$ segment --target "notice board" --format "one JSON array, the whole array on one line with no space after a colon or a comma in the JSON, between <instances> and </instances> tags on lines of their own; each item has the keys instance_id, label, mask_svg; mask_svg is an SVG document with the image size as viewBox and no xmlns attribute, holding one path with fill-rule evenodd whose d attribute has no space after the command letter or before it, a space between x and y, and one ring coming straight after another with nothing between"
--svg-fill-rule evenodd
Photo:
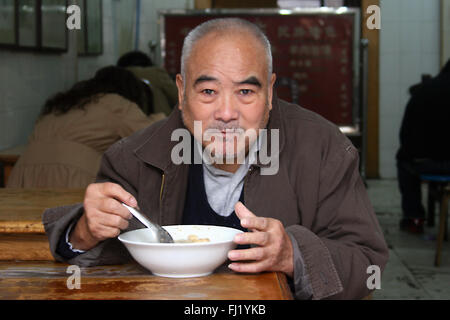
<instances>
[{"instance_id":1,"label":"notice board","mask_svg":"<svg viewBox=\"0 0 450 320\"><path fill-rule=\"evenodd\" d=\"M359 112L358 99L358 71L357 64L358 46L355 41L358 36L356 24L355 11L351 9L344 10L328 9L304 9L290 10L268 9L256 9L236 10L188 10L180 11L170 10L160 12L161 57L165 68L173 76L180 71L180 59L183 40L189 31L199 24L207 20L220 17L239 17L250 21L258 25L268 37L272 47L273 61L273 69L279 79L288 79L295 84L298 95L298 103L303 107L318 113L339 126L354 126L358 119ZM293 101L292 87L280 85L276 89L278 97L287 101Z\"/></svg>"}]
</instances>

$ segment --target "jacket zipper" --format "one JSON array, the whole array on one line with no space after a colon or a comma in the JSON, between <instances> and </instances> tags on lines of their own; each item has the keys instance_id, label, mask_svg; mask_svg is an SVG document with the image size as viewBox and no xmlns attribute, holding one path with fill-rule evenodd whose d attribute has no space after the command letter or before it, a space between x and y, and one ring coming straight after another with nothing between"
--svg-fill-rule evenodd
<instances>
[{"instance_id":1,"label":"jacket zipper","mask_svg":"<svg viewBox=\"0 0 450 320\"><path fill-rule=\"evenodd\" d=\"M248 189L248 181L255 170L253 165L251 165L247 173L244 178L244 202L246 198L247 199L246 193Z\"/></svg>"},{"instance_id":2,"label":"jacket zipper","mask_svg":"<svg viewBox=\"0 0 450 320\"><path fill-rule=\"evenodd\" d=\"M163 172L162 177L162 178L160 190L160 206L161 208L161 204L163 192L165 179L165 175Z\"/></svg>"}]
</instances>

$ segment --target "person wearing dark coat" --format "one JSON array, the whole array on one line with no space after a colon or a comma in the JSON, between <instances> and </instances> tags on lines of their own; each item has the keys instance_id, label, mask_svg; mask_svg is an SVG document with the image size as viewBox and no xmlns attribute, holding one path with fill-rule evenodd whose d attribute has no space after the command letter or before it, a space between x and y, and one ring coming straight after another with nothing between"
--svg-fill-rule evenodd
<instances>
[{"instance_id":1,"label":"person wearing dark coat","mask_svg":"<svg viewBox=\"0 0 450 320\"><path fill-rule=\"evenodd\" d=\"M448 128L450 120L450 59L436 77L425 79L420 83L410 88L411 97L406 107L400 131L400 147L396 156L399 187L400 188L403 216L400 222L400 229L414 233L424 233L425 210L421 201L421 185L420 174L433 174L450 175L450 150L449 146L450 132Z\"/></svg>"}]
</instances>

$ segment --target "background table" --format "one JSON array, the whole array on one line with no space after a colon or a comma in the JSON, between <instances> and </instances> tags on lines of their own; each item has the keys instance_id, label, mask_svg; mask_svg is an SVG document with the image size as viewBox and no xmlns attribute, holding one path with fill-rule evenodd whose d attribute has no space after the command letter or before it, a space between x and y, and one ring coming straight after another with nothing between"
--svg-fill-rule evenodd
<instances>
[{"instance_id":1,"label":"background table","mask_svg":"<svg viewBox=\"0 0 450 320\"><path fill-rule=\"evenodd\" d=\"M16 189L0 188L0 260L54 260L49 250L48 242L42 222L42 213L48 208L77 203L82 202L85 190L83 189Z\"/></svg>"},{"instance_id":2,"label":"background table","mask_svg":"<svg viewBox=\"0 0 450 320\"><path fill-rule=\"evenodd\" d=\"M45 262L30 261L26 262L0 261L0 300L33 299L69 299L73 300L84 299L94 299L98 300L107 299L166 299L175 300L179 299L188 300L204 299L225 300L278 300L293 299L284 274L271 272L256 274L237 274L232 272L224 265L211 275L203 277L178 279L153 276L150 272L136 264L129 264L117 266L104 266L85 268L81 268L80 289L68 289L67 280L72 274L66 272L68 265L49 261Z\"/></svg>"}]
</instances>

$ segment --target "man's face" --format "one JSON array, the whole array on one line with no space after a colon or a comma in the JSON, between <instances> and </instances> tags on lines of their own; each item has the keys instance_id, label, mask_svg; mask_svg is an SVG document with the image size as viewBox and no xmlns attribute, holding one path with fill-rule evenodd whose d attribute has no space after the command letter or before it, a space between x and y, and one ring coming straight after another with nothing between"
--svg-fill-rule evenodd
<instances>
[{"instance_id":1,"label":"man's face","mask_svg":"<svg viewBox=\"0 0 450 320\"><path fill-rule=\"evenodd\" d=\"M274 73L269 80L264 47L250 35L245 32L224 34L210 33L196 43L186 64L186 80L179 74L176 79L179 95L179 105L185 126L194 134L194 121L201 121L202 132L215 130L214 138L209 141L194 135L197 140L202 142L203 147L215 149L215 157L234 158L241 152L247 153L249 145L254 141L237 142L236 136L240 136L237 131L255 130L258 135L258 129L266 127L272 105L272 92L275 79ZM222 141L217 141L218 137Z\"/></svg>"}]
</instances>

